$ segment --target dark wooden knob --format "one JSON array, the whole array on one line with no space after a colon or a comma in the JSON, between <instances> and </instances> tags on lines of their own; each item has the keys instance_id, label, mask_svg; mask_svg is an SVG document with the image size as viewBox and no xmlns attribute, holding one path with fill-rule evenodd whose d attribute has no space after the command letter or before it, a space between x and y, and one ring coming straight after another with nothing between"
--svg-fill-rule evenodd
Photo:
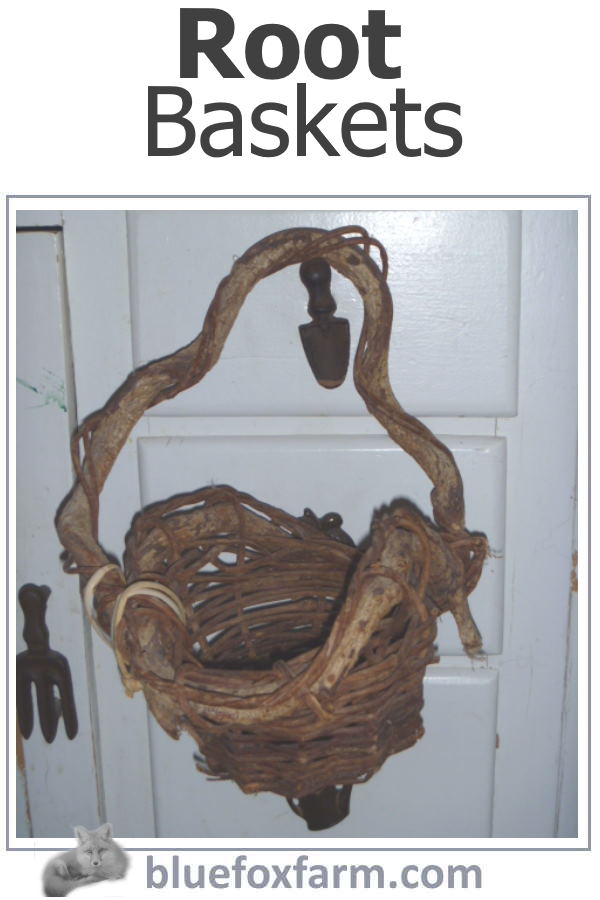
<instances>
[{"instance_id":1,"label":"dark wooden knob","mask_svg":"<svg viewBox=\"0 0 600 900\"><path fill-rule=\"evenodd\" d=\"M322 316L332 316L337 307L330 289L331 279L331 269L326 260L319 258L302 263L300 267L300 277L309 294L309 299L307 311L313 320Z\"/></svg>"},{"instance_id":2,"label":"dark wooden knob","mask_svg":"<svg viewBox=\"0 0 600 900\"><path fill-rule=\"evenodd\" d=\"M335 316L336 304L330 289L331 279L331 268L325 259L318 258L301 263L299 276L310 294L307 310L313 322L298 326L305 354L315 377L321 386L328 388L337 387L343 383L348 369L350 344L349 321Z\"/></svg>"}]
</instances>

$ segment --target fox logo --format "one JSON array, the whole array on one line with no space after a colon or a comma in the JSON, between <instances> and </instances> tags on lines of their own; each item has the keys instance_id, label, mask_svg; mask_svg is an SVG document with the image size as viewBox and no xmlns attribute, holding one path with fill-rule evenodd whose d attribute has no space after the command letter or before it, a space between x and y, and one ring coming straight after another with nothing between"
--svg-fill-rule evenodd
<instances>
[{"instance_id":1,"label":"fox logo","mask_svg":"<svg viewBox=\"0 0 600 900\"><path fill-rule=\"evenodd\" d=\"M56 897L64 897L77 887L108 879L112 880L124 877L128 864L127 856L122 849L112 838L112 825L107 823L94 830L89 830L82 826L78 826L74 829L78 844L74 849L67 851L52 859L44 869L43 884L45 896Z\"/></svg>"}]
</instances>

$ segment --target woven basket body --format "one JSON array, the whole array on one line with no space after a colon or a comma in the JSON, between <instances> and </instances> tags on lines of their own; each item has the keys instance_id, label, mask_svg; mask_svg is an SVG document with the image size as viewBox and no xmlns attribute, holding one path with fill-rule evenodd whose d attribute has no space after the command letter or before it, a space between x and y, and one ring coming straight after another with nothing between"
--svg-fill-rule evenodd
<instances>
[{"instance_id":1,"label":"woven basket body","mask_svg":"<svg viewBox=\"0 0 600 900\"><path fill-rule=\"evenodd\" d=\"M450 451L398 404L387 381L387 348L391 323L391 301L384 274L366 252L371 241L361 229L329 233L313 229L295 229L267 237L241 257L218 289L198 339L171 356L135 371L103 409L85 421L73 443L78 478L60 510L56 526L69 555L69 569L80 574L84 596L96 626L113 646L126 691L142 690L156 719L173 738L186 729L199 744L198 768L210 775L234 780L245 792L271 791L292 799L367 780L391 754L412 746L422 734L423 676L434 654L437 616L451 610L468 653L478 653L481 644L466 598L477 582L488 546L484 537L465 531L462 483ZM390 435L416 459L433 481L433 522L406 502L393 502L375 517L367 546L356 549L333 520L319 522L314 515L294 516L229 487L208 487L155 504L137 514L127 537L123 568L112 563L98 541L97 527L100 490L134 423L147 408L198 381L215 363L246 294L257 281L282 266L321 256L353 280L365 302L365 322L355 361L355 382L370 411L383 423Z\"/></svg>"},{"instance_id":2,"label":"woven basket body","mask_svg":"<svg viewBox=\"0 0 600 900\"><path fill-rule=\"evenodd\" d=\"M165 635L157 635L155 619L141 605L131 611L131 627L124 641L124 656L138 660L138 677L144 674L149 705L167 730L175 735L182 725L193 734L206 761L202 768L208 774L232 778L247 792L269 790L292 798L316 792L331 784L366 780L391 753L410 747L421 735L422 682L425 666L432 661L436 618L426 610L421 617L415 592L419 573L407 571L404 602L382 602L381 618L362 644L349 648L356 657L347 676L333 685L305 691L296 707L268 717L268 702L275 690L292 686L306 673L329 636L346 598L356 598L356 615L360 615L365 583L378 577L372 563L383 566L392 552L382 528L376 529L367 554L327 536L319 528L229 488L210 488L177 500L185 509L170 503L159 504L137 517L126 543L125 570L128 580L137 581L150 572L176 592L186 608L186 626L173 641L173 654L165 659ZM225 722L214 721L200 701L210 690L225 692L232 713ZM413 538L407 513L395 517L405 528L388 532L387 539L399 554L404 540L407 568L411 567L410 548ZM254 721L235 722L237 703L244 697L259 698ZM163 715L166 686L169 694L168 714Z\"/></svg>"}]
</instances>

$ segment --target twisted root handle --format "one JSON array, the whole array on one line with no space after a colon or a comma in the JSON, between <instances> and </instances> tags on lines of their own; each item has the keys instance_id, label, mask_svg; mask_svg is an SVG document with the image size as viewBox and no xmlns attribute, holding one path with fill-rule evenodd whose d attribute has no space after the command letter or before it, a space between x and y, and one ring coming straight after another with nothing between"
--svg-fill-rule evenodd
<instances>
[{"instance_id":1,"label":"twisted root handle","mask_svg":"<svg viewBox=\"0 0 600 900\"><path fill-rule=\"evenodd\" d=\"M396 399L389 383L388 358L393 306L386 280L387 262L384 249L360 227L352 227L330 231L313 228L295 228L274 233L252 246L235 262L229 275L221 281L208 309L201 333L189 344L170 355L135 369L102 409L87 418L72 440L72 454L77 477L73 488L60 507L55 521L59 537L67 552L67 570L81 574L83 585L96 569L111 562L98 541L99 495L112 467L131 430L146 410L199 382L218 361L228 335L249 292L262 279L290 265L321 256L354 284L364 302L364 321L354 362L354 382L369 411L378 419L395 442L408 452L428 475L434 486L431 495L434 519L442 530L459 535L464 533L464 507L462 481L451 452L424 425L404 411ZM123 586L117 574L102 581L105 602L113 601ZM372 245L379 247L383 265L381 269L367 252Z\"/></svg>"}]
</instances>

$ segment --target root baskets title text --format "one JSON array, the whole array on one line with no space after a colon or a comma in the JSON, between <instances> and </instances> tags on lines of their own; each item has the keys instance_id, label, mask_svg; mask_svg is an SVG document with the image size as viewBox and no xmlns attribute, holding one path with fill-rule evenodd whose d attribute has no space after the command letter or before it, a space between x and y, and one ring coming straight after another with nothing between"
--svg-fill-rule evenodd
<instances>
[{"instance_id":1,"label":"root baskets title text","mask_svg":"<svg viewBox=\"0 0 600 900\"><path fill-rule=\"evenodd\" d=\"M290 104L268 99L247 111L233 103L213 98L199 106L188 89L180 86L148 86L148 156L178 156L195 148L210 157L242 156L245 152L260 157L277 157L289 152L301 157L314 152L333 158L347 152L358 157L375 157L394 151L404 157L432 156L445 158L459 152L463 138L457 127L461 106L446 100L424 107L397 84L401 78L400 53L401 25L387 23L385 10L369 10L359 37L346 25L330 23L315 26L302 42L290 27L275 23L259 24L245 38L244 59L230 47L236 28L233 16L220 8L184 8L180 10L180 79L197 79L201 85L208 66L224 79L262 78L267 84L294 77L302 52L308 72L325 83L297 81ZM361 54L366 54L370 75L396 83L387 106L361 99L349 105L335 101L334 84L354 72ZM359 84L368 85L372 79L363 79ZM326 95L330 87L333 98Z\"/></svg>"}]
</instances>

